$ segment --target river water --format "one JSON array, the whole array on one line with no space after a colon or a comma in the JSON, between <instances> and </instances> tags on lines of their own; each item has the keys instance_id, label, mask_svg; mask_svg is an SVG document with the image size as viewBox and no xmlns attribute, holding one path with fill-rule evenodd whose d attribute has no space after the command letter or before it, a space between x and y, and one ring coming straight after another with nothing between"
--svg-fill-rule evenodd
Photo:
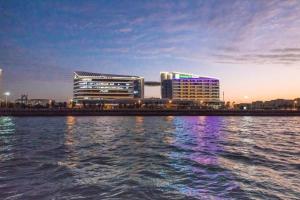
<instances>
[{"instance_id":1,"label":"river water","mask_svg":"<svg viewBox=\"0 0 300 200\"><path fill-rule=\"evenodd\" d=\"M3 117L0 121L0 198L9 200L18 199L126 199L130 200L155 199L289 199L300 199L300 117L27 117L23 118Z\"/></svg>"}]
</instances>

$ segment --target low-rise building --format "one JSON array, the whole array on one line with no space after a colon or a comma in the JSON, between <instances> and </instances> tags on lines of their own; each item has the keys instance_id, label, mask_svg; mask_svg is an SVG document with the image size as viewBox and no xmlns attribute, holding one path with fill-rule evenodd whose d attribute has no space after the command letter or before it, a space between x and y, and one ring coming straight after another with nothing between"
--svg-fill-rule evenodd
<instances>
[{"instance_id":1,"label":"low-rise building","mask_svg":"<svg viewBox=\"0 0 300 200\"><path fill-rule=\"evenodd\" d=\"M50 107L52 104L53 100L49 99L30 99L29 100L28 95L21 95L21 97L15 101L15 103L17 106L26 107Z\"/></svg>"},{"instance_id":2,"label":"low-rise building","mask_svg":"<svg viewBox=\"0 0 300 200\"><path fill-rule=\"evenodd\" d=\"M265 102L261 101L257 101L250 103L243 103L237 104L235 105L235 109L245 109L250 110L248 109L255 110L263 110L261 109L270 110L276 110L295 109L299 109L300 107L300 98L298 98L293 100L285 99L278 99L266 101Z\"/></svg>"},{"instance_id":3,"label":"low-rise building","mask_svg":"<svg viewBox=\"0 0 300 200\"><path fill-rule=\"evenodd\" d=\"M256 102L252 102L251 108L257 110L263 109L264 107L264 102L262 101L254 101Z\"/></svg>"},{"instance_id":4,"label":"low-rise building","mask_svg":"<svg viewBox=\"0 0 300 200\"><path fill-rule=\"evenodd\" d=\"M264 109L290 109L294 108L294 100L278 99L274 99L276 100L265 101L264 104Z\"/></svg>"}]
</instances>

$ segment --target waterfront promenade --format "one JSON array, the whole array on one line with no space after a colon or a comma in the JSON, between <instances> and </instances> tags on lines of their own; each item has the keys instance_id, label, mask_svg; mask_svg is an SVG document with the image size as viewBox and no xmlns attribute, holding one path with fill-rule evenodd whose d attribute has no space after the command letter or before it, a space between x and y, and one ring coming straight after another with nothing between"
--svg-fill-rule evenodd
<instances>
[{"instance_id":1,"label":"waterfront promenade","mask_svg":"<svg viewBox=\"0 0 300 200\"><path fill-rule=\"evenodd\" d=\"M93 109L68 109L64 108L62 109L0 109L0 116L300 116L300 110L215 110L193 109L113 109L109 110Z\"/></svg>"}]
</instances>

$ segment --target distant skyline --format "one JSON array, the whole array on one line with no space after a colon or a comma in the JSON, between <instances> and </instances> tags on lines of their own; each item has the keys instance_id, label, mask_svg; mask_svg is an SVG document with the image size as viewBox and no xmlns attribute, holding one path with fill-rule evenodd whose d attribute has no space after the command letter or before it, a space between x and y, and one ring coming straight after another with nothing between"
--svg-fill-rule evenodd
<instances>
[{"instance_id":1,"label":"distant skyline","mask_svg":"<svg viewBox=\"0 0 300 200\"><path fill-rule=\"evenodd\" d=\"M279 98L288 98L292 99L300 96L300 1L296 0L283 1L279 0L244 0L236 1L232 0L158 1L128 1L124 0L94 1L89 0L55 1L0 0L0 66L3 70L4 87L0 87L11 92L13 99L25 93L34 98L54 98L60 100L66 100L72 98L72 80L73 72L77 70L105 73L136 75L145 77L145 81L159 81L159 75L161 71L178 71L219 78L221 86L221 98L224 90L226 101L246 102ZM161 92L157 89L146 90L146 97L159 97Z\"/></svg>"}]
</instances>

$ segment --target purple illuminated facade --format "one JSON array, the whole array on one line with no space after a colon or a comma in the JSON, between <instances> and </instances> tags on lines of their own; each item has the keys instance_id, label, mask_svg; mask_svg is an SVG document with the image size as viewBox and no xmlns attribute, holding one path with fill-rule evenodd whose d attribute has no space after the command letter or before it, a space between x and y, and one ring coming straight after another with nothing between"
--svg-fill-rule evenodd
<instances>
[{"instance_id":1,"label":"purple illuminated facade","mask_svg":"<svg viewBox=\"0 0 300 200\"><path fill-rule=\"evenodd\" d=\"M185 100L191 100L198 101L202 103L219 103L220 101L219 97L220 93L220 89L219 80L214 78L204 77L192 74L181 73L177 72L161 72L161 94L162 98L174 99Z\"/></svg>"}]
</instances>

